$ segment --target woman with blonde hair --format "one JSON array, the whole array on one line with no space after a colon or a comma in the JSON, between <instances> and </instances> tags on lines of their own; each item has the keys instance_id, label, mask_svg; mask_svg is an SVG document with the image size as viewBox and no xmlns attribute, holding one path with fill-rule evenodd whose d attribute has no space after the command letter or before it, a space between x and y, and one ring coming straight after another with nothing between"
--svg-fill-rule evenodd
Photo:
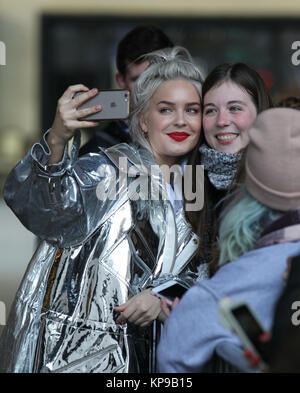
<instances>
[{"instance_id":1,"label":"woman with blonde hair","mask_svg":"<svg viewBox=\"0 0 300 393\"><path fill-rule=\"evenodd\" d=\"M166 184L160 167L185 164L187 155L198 142L201 126L201 100L202 74L184 48L175 47L150 54L146 58L150 64L136 82L133 93L131 131L135 144L122 144L78 158L79 138L78 128L94 127L97 123L79 119L103 109L99 107L80 109L81 104L97 94L98 90L79 85L69 87L58 101L57 112L52 127L17 165L8 177L4 192L5 200L26 227L43 240L32 259L19 289L0 343L1 351L0 370L13 372L151 372L152 324L159 316L161 310L159 301L149 293L156 280L165 281L170 273L174 278L184 275L196 250L198 239L185 220L182 206L174 203L172 186ZM68 142L75 136L70 156L68 154ZM151 198L153 189L157 198Z\"/></svg>"}]
</instances>

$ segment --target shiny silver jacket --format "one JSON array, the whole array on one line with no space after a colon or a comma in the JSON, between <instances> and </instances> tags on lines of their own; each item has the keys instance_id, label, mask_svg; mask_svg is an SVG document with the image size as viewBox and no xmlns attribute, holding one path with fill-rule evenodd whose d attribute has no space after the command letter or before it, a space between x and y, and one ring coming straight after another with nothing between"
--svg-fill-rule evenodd
<instances>
[{"instance_id":1,"label":"shiny silver jacket","mask_svg":"<svg viewBox=\"0 0 300 393\"><path fill-rule=\"evenodd\" d=\"M162 196L164 189L159 169L154 175L150 167L155 164L150 153L145 149L123 144L105 150L100 154L89 154L78 159L77 155L81 135L76 135L69 158L66 148L62 162L46 167L50 150L44 137L17 165L9 175L4 192L6 202L25 226L42 240L30 262L13 304L7 324L0 341L0 372L151 372L152 330L127 324L119 325L115 323L114 307L123 303L133 295L171 276L176 276L189 282L196 277L189 269L189 264L198 246L198 238L192 233L189 225L185 222L182 209L176 215L168 199L151 200L150 190L154 190ZM142 177L149 186L139 190L139 199L133 197L139 187L136 181ZM113 184L117 185L114 199L109 196ZM128 163L128 169L122 167L120 157Z\"/></svg>"}]
</instances>

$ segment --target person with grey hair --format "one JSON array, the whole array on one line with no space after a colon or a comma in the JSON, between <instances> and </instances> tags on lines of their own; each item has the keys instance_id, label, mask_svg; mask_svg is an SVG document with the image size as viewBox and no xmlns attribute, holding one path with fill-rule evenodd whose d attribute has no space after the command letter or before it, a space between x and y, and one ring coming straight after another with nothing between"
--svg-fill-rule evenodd
<instances>
[{"instance_id":1,"label":"person with grey hair","mask_svg":"<svg viewBox=\"0 0 300 393\"><path fill-rule=\"evenodd\" d=\"M0 371L13 372L152 372L153 324L161 314L160 301L149 293L155 283L174 277L190 283L195 278L189 267L197 248L198 239L185 220L182 206L174 196L175 192L162 169L184 165L187 154L197 145L201 127L201 98L202 74L184 48L175 47L148 55L149 66L136 82L133 93L133 106L131 129L135 144L122 144L77 158L80 141L79 128L95 126L96 122L79 120L85 116L100 111L101 107L78 109L81 104L97 94L97 90L80 85L70 86L58 101L57 111L52 127L16 166L9 175L4 190L5 200L23 224L42 240L28 267L11 310L8 322L0 341ZM72 148L68 150L68 142L74 137ZM84 92L75 97L75 92Z\"/></svg>"}]
</instances>

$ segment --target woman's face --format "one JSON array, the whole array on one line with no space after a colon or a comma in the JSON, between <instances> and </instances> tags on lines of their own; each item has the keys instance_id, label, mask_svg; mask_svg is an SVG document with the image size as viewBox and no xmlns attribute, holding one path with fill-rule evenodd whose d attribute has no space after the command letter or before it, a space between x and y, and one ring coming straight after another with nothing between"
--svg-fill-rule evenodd
<instances>
[{"instance_id":1,"label":"woman's face","mask_svg":"<svg viewBox=\"0 0 300 393\"><path fill-rule=\"evenodd\" d=\"M156 90L149 102L147 111L145 115L140 114L140 124L142 129L147 135L155 159L158 164L174 165L180 158L192 150L198 142L201 128L201 105L199 93L193 84L184 80L173 80L171 81L163 82Z\"/></svg>"},{"instance_id":2,"label":"woman's face","mask_svg":"<svg viewBox=\"0 0 300 393\"><path fill-rule=\"evenodd\" d=\"M252 100L251 96L241 87L237 84L229 80L224 82L209 90L206 94L203 101L204 105L203 116L203 127L206 140L209 146L216 150L227 153L237 153L246 147L249 141L247 130L250 127L257 115L257 110L255 105Z\"/></svg>"}]
</instances>

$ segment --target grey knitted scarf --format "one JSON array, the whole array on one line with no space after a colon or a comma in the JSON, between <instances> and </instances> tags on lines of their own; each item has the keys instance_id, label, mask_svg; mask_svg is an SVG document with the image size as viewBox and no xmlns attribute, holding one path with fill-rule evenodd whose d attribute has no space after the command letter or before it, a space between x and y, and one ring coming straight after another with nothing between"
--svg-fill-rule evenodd
<instances>
[{"instance_id":1,"label":"grey knitted scarf","mask_svg":"<svg viewBox=\"0 0 300 393\"><path fill-rule=\"evenodd\" d=\"M220 152L207 146L206 144L202 144L199 149L201 156L201 165L204 165L204 168L208 175L210 181L216 189L221 190L225 190L229 188L238 169L240 161L242 157L242 153L231 154L229 153Z\"/></svg>"}]
</instances>

